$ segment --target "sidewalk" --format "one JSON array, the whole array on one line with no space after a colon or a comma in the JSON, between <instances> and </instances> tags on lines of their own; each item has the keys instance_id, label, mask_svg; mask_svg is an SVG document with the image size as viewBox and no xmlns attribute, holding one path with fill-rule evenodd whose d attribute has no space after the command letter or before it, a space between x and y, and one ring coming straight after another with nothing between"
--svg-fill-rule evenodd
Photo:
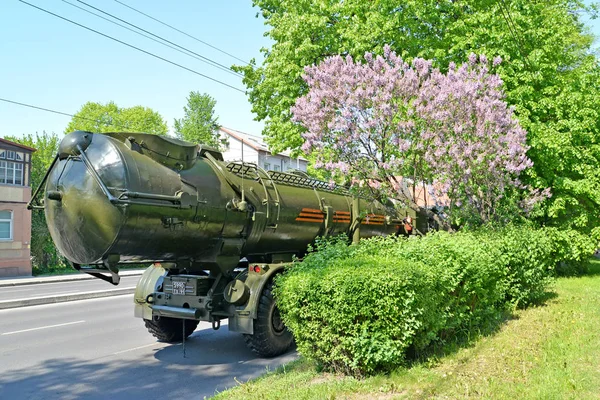
<instances>
[{"instance_id":1,"label":"sidewalk","mask_svg":"<svg viewBox=\"0 0 600 400\"><path fill-rule=\"evenodd\" d=\"M62 275L35 277L22 277L0 278L0 288L4 287L26 285L42 283L50 283L74 281L82 280L97 279L88 274L81 272L82 273L77 273ZM131 276L141 276L145 269L133 269L131 270L123 270L119 272L120 277Z\"/></svg>"},{"instance_id":2,"label":"sidewalk","mask_svg":"<svg viewBox=\"0 0 600 400\"><path fill-rule=\"evenodd\" d=\"M136 286L122 287L113 286L107 283L105 289L99 290L89 290L81 292L74 292L54 294L47 294L42 296L26 297L19 297L18 293L14 299L6 300L0 300L0 310L23 307L90 299L97 298L133 294ZM0 291L5 290L11 290L16 287L23 286L29 286L37 284L43 284L76 281L82 281L98 279L84 273L73 273L75 274L36 277L0 278ZM145 269L121 270L119 276L124 277L141 276Z\"/></svg>"}]
</instances>

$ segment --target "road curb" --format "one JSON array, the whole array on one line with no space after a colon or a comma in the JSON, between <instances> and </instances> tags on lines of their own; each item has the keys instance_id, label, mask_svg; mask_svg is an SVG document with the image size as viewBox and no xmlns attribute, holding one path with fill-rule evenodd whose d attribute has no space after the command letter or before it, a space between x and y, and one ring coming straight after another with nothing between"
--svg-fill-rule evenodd
<instances>
[{"instance_id":1,"label":"road curb","mask_svg":"<svg viewBox=\"0 0 600 400\"><path fill-rule=\"evenodd\" d=\"M74 281L98 279L90 275L82 273L83 274L61 275L37 278L24 278L8 279L4 281L0 279L0 288L7 287L31 285L43 283L56 283ZM132 270L130 271L120 271L120 277L135 276L141 276L145 270Z\"/></svg>"},{"instance_id":2,"label":"road curb","mask_svg":"<svg viewBox=\"0 0 600 400\"><path fill-rule=\"evenodd\" d=\"M130 294L134 293L136 287L126 287L128 288L123 288L103 290L78 293L56 295L41 297L37 297L22 299L0 301L0 310L7 309L24 307L65 302L80 300L108 297Z\"/></svg>"}]
</instances>

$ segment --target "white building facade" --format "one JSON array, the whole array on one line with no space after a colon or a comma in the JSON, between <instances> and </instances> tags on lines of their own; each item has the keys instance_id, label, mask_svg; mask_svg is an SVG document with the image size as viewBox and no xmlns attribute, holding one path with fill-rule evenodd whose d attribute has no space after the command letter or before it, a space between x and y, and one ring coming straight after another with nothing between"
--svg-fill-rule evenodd
<instances>
[{"instance_id":1,"label":"white building facade","mask_svg":"<svg viewBox=\"0 0 600 400\"><path fill-rule=\"evenodd\" d=\"M294 158L290 157L290 153L286 151L278 154L273 154L268 150L268 146L263 141L256 137L232 129L220 127L219 130L220 135L227 140L228 144L227 148L222 152L224 160L229 161L243 161L249 163L254 163L263 169L272 171L285 172L289 170L300 170L306 172L308 161L302 157Z\"/></svg>"}]
</instances>

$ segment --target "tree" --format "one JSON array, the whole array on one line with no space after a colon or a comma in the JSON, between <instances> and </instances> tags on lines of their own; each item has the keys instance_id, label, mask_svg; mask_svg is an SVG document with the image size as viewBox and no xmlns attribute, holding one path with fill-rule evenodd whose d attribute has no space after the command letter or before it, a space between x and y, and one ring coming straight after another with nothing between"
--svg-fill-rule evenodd
<instances>
[{"instance_id":1,"label":"tree","mask_svg":"<svg viewBox=\"0 0 600 400\"><path fill-rule=\"evenodd\" d=\"M87 102L75 115L65 130L65 134L77 130L82 130L101 133L106 132L142 132L159 135L167 135L168 131L168 127L166 122L159 113L149 108L141 106L136 106L128 108L120 108L113 101L106 104L91 102Z\"/></svg>"},{"instance_id":2,"label":"tree","mask_svg":"<svg viewBox=\"0 0 600 400\"><path fill-rule=\"evenodd\" d=\"M468 62L459 67L452 64L446 74L432 67L432 63L416 57L410 66L386 46L383 57L366 53L364 64L338 56L326 59L320 65L306 68L305 78L309 91L292 106L293 119L305 127L303 151L315 154L319 164L339 177L350 177L353 182L365 182L375 196L381 199L388 197L399 198L407 205L417 208L415 190L417 184L426 183L436 190L438 196L446 195L451 199L450 210L467 208L485 223L495 220L511 188L524 188L518 176L533 163L526 157L526 132L521 128L503 99L502 82L498 75L489 74L486 57L471 55ZM413 188L412 194L404 190L400 177L409 177Z\"/></svg>"},{"instance_id":3,"label":"tree","mask_svg":"<svg viewBox=\"0 0 600 400\"><path fill-rule=\"evenodd\" d=\"M38 211L32 211L32 219L31 244L30 249L34 271L39 272L48 272L55 268L60 268L65 266L63 259L54 244L50 235L46 222L44 212ZM55 133L50 134L44 131L41 135L37 133L34 135L28 134L20 138L18 137L7 136L5 139L37 149L32 155L31 164L31 186L32 190L38 189L58 150L60 139Z\"/></svg>"},{"instance_id":4,"label":"tree","mask_svg":"<svg viewBox=\"0 0 600 400\"><path fill-rule=\"evenodd\" d=\"M528 132L529 156L535 164L522 179L538 188L551 187L553 196L545 202L545 213L540 222L566 227L571 226L589 232L600 218L600 178L596 172L600 163L600 90L600 77L598 61L589 49L593 39L586 32L580 18L584 12L593 11L578 0L477 0L455 1L446 0L366 1L322 2L318 8L302 0L254 0L270 28L268 35L274 42L271 48L263 49L266 58L260 67L256 63L235 69L243 72L253 110L265 124L264 135L274 151L285 148L299 148L303 142L301 135L303 127L292 122L290 109L298 98L306 94L309 88L302 79L303 68L335 55L349 55L356 59L367 52L382 54L384 44L388 43L406 62L418 57L433 60L433 65L445 73L452 62L461 64L471 52L502 57L504 61L497 71L503 81L508 104L515 106L515 114L521 125Z\"/></svg>"},{"instance_id":5,"label":"tree","mask_svg":"<svg viewBox=\"0 0 600 400\"><path fill-rule=\"evenodd\" d=\"M211 96L205 93L201 94L195 91L191 91L187 99L187 106L183 106L185 115L183 118L174 120L175 133L180 139L195 143L206 144L214 147L219 148L226 144L225 139L220 138L218 134L219 127L214 109L216 102Z\"/></svg>"}]
</instances>

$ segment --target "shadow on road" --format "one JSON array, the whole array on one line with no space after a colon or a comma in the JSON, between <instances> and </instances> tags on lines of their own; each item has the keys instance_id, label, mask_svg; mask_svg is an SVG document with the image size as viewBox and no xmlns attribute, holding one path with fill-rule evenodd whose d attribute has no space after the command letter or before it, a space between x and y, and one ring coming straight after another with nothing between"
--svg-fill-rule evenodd
<instances>
[{"instance_id":1,"label":"shadow on road","mask_svg":"<svg viewBox=\"0 0 600 400\"><path fill-rule=\"evenodd\" d=\"M274 359L258 359L245 346L242 335L229 333L226 328L219 331L207 329L194 333L186 342L186 358L183 358L182 345L160 345L114 354L90 360L71 358L46 360L33 367L11 370L0 376L0 399L153 399L162 398L203 399L227 388L256 377L296 358L295 350Z\"/></svg>"},{"instance_id":2,"label":"shadow on road","mask_svg":"<svg viewBox=\"0 0 600 400\"><path fill-rule=\"evenodd\" d=\"M170 364L181 365L215 365L235 363L242 363L247 361L256 359L256 355L247 347L241 334L227 332L227 326L226 326L217 331L210 328L194 332L185 342L185 359L183 356L183 349L182 344L172 345L158 350L154 355L156 359Z\"/></svg>"}]
</instances>

